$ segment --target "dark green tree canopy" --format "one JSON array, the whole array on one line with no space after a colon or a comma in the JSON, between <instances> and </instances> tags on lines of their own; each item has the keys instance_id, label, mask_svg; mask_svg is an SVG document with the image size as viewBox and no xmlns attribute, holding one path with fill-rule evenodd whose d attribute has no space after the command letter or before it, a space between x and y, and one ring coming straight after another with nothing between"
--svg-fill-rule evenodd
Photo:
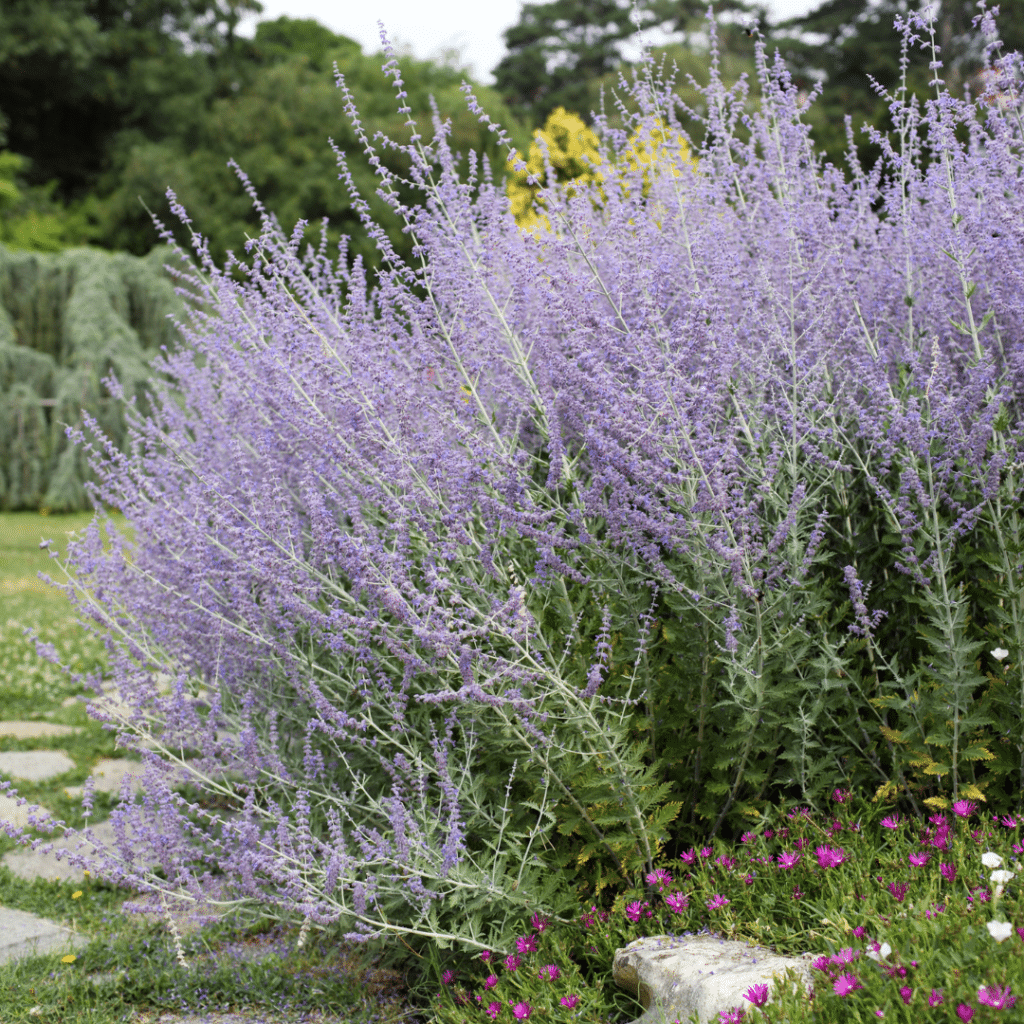
<instances>
[{"instance_id":1,"label":"dark green tree canopy","mask_svg":"<svg viewBox=\"0 0 1024 1024\"><path fill-rule=\"evenodd\" d=\"M246 235L259 235L260 219L229 161L234 160L247 175L267 210L276 214L287 233L300 218L309 222L306 239L317 244L322 217L329 220L328 237L332 248L343 233L352 239L348 257L362 256L367 266L379 266L379 253L358 218L329 140L343 153L359 191L403 258L411 257L412 241L397 216L375 192L381 186L350 123L331 68L335 60L355 99L365 132L371 142L377 130L404 142L411 136L392 90L382 72L383 55L365 56L351 40L336 36L337 43L279 18L267 34L258 29L253 45L263 64L243 89L212 100L208 107L181 107L176 133L157 140L126 132L111 149L110 169L97 183L100 206L97 240L105 247L143 255L159 240L147 207L188 247L191 235L171 213L165 190L172 188L200 234L209 239L214 261L222 266L228 248L243 260ZM506 152L466 106L461 72L403 56L399 62L408 102L425 138L432 137L430 96L435 98L441 117L452 119L451 147L465 156L471 150L487 155L499 176L504 170ZM507 128L520 148L528 146L529 132L512 117L493 90L477 86L479 102ZM384 166L406 175L408 158L374 142ZM406 203L416 197L400 185ZM322 40L327 48L310 57Z\"/></svg>"},{"instance_id":2,"label":"dark green tree canopy","mask_svg":"<svg viewBox=\"0 0 1024 1024\"><path fill-rule=\"evenodd\" d=\"M619 70L623 63L621 44L635 35L638 28L685 33L704 20L708 4L693 0L642 0L634 7L630 0L554 0L549 3L525 3L519 22L504 33L508 53L493 71L497 88L512 111L529 124L541 125L556 107L562 106L587 118L596 104L598 84ZM721 0L713 5L717 14L739 15L753 21L766 16L765 6L743 0Z\"/></svg>"},{"instance_id":3,"label":"dark green tree canopy","mask_svg":"<svg viewBox=\"0 0 1024 1024\"><path fill-rule=\"evenodd\" d=\"M328 217L330 242L350 235L349 260L360 254L372 268L381 258L355 213L329 140L343 152L361 193L403 257L411 256L411 242L391 209L375 193L380 184L350 126L331 67L336 61L355 97L369 139L380 130L397 139L409 138L399 104L382 71L383 55L364 55L358 43L309 19L279 18L259 23L253 40L233 36L238 13L258 7L253 0L173 0L144 2L83 0L18 0L0 8L0 128L7 131L7 201L0 213L0 239L16 248L53 250L84 243L143 256L160 240L148 208L188 247L191 235L171 214L166 192L173 189L221 266L229 248L243 259L246 236L259 234L261 220L229 162L233 160L248 174L262 201L289 230L299 219L309 222L308 239L318 240L321 218ZM459 86L465 75L450 67L403 57L399 63L414 114L428 138L431 133L431 95L443 117L452 117L455 149L485 152L500 175L506 156L468 108ZM530 137L492 90L476 87L480 102L509 129L520 148ZM403 157L377 145L383 164L404 174ZM62 218L69 230L56 230Z\"/></svg>"},{"instance_id":4,"label":"dark green tree canopy","mask_svg":"<svg viewBox=\"0 0 1024 1024\"><path fill-rule=\"evenodd\" d=\"M6 123L7 146L31 161L26 174L33 185L57 179L62 200L82 197L103 169L107 146L118 132L132 128L152 138L166 129L173 98L211 91L213 64L229 50L243 47L232 33L243 12L263 10L257 0L5 0L0 6L0 113Z\"/></svg>"},{"instance_id":5,"label":"dark green tree canopy","mask_svg":"<svg viewBox=\"0 0 1024 1024\"><path fill-rule=\"evenodd\" d=\"M277 63L289 59L298 54L303 54L308 58L310 68L315 71L329 71L331 67L329 54L346 51L352 56L362 53L358 42L345 36L336 34L313 19L294 19L281 15L277 20L260 22L257 26L254 41L255 56L258 60L268 63Z\"/></svg>"}]
</instances>

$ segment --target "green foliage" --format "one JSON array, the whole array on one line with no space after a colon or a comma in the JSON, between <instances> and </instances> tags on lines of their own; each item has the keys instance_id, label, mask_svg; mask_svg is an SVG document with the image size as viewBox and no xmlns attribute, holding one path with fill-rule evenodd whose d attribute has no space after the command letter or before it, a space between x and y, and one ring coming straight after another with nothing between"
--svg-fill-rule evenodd
<instances>
[{"instance_id":1,"label":"green foliage","mask_svg":"<svg viewBox=\"0 0 1024 1024\"><path fill-rule=\"evenodd\" d=\"M233 36L241 11L260 7L249 2L171 0L157 7L114 0L100 10L82 0L17 1L0 9L0 126L7 125L8 146L24 159L5 162L0 240L14 248L51 251L84 244L143 256L161 241L148 211L155 212L187 250L192 237L172 213L165 193L172 188L208 241L216 264L223 267L228 249L243 257L246 237L260 234L260 217L228 162L234 159L287 230L300 219L309 222L306 240L319 242L319 220L328 217L330 246L349 235L348 264L360 255L369 268L380 266L380 254L367 236L338 171L332 138L350 165L356 185L402 259L411 259L411 241L391 208L375 194L380 184L349 122L331 68L336 60L354 95L369 140L380 130L397 139L409 136L393 92L381 88L380 55L363 56L357 43L308 19L279 18L259 24L253 41ZM427 138L431 132L431 95L453 124L452 143L456 151L484 153L500 167L506 154L468 109L459 87L463 75L455 69L402 57L400 63L411 107ZM527 133L490 89L476 88L481 103L524 145ZM406 176L408 159L386 148L379 154L385 167ZM403 200L414 201L413 191L402 185ZM176 32L192 42L190 54Z\"/></svg>"},{"instance_id":2,"label":"green foliage","mask_svg":"<svg viewBox=\"0 0 1024 1024\"><path fill-rule=\"evenodd\" d=\"M621 54L620 43L635 36L637 28L684 31L703 20L708 5L690 1L683 3L666 0L644 0L634 6L640 21L633 22L634 5L626 0L554 0L549 3L524 3L519 22L504 32L508 53L493 71L497 89L513 112L527 123L542 124L557 107L589 113L598 108L601 86L617 83L617 73L626 66ZM752 19L767 14L763 5L736 0L719 0L715 13L743 14Z\"/></svg>"},{"instance_id":3,"label":"green foliage","mask_svg":"<svg viewBox=\"0 0 1024 1024\"><path fill-rule=\"evenodd\" d=\"M91 227L89 212L95 210L95 198L91 197L66 209L53 197L58 184L55 179L44 186L26 186L19 173L31 163L23 156L6 150L0 152L0 242L10 248L46 252L54 252L84 243L89 238Z\"/></svg>"},{"instance_id":4,"label":"green foliage","mask_svg":"<svg viewBox=\"0 0 1024 1024\"><path fill-rule=\"evenodd\" d=\"M158 3L129 0L6 0L0 8L0 109L8 118L8 146L32 160L30 184L39 185L57 179L62 204L85 198L106 164L110 141L121 131L131 130L153 139L178 130L177 113L229 84L217 76L230 68L232 53L241 46L233 37L233 27L243 10L262 10L253 0L162 0ZM196 49L186 54L186 43Z\"/></svg>"},{"instance_id":5,"label":"green foliage","mask_svg":"<svg viewBox=\"0 0 1024 1024\"><path fill-rule=\"evenodd\" d=\"M124 388L126 401L136 395L140 414L149 415L153 372L149 359L165 344L173 352L181 341L167 313L186 321L186 310L162 266L174 258L167 247L153 250L145 259L87 249L71 249L57 254L21 253L0 246L0 507L7 511L45 507L59 512L87 510L91 505L83 483L97 480L80 445L69 442L64 426L83 428L83 409L95 417L106 435L124 452L126 443L124 403L111 397L101 380L112 372Z\"/></svg>"},{"instance_id":6,"label":"green foliage","mask_svg":"<svg viewBox=\"0 0 1024 1024\"><path fill-rule=\"evenodd\" d=\"M103 246L142 254L158 240L148 209L154 211L187 249L190 236L172 214L164 192L170 186L209 242L214 261L222 266L228 248L241 258L246 237L260 234L260 217L228 161L233 159L249 177L263 204L277 216L287 233L300 218L310 222L304 237L314 245L320 240L320 219L329 217L328 240L333 248L344 234L352 239L348 252L349 263L359 255L370 268L380 265L380 254L363 229L344 181L338 180L337 159L329 144L332 139L347 161L358 189L402 258L410 259L412 243L399 218L375 191L381 186L345 113L343 98L329 69L335 60L354 96L364 128L371 141L378 130L398 140L410 137L393 92L381 88L380 55L364 56L342 37L315 60L299 49L286 56L284 40L291 38L278 18L274 32L258 34L257 41L266 53L266 63L248 87L193 109L188 125L160 140L148 140L136 134L121 136L112 148L111 169L99 180L100 224L94 240ZM452 118L451 144L456 151L484 153L498 167L504 163L505 153L469 110L460 89L461 73L429 63L402 57L399 62L409 102L426 138L432 133L430 99L433 94L443 118ZM483 105L520 140L525 134L489 89L476 90ZM406 176L408 159L390 149L377 147L383 165ZM416 193L402 185L404 202L417 201ZM299 34L301 44L315 50L317 41Z\"/></svg>"},{"instance_id":7,"label":"green foliage","mask_svg":"<svg viewBox=\"0 0 1024 1024\"><path fill-rule=\"evenodd\" d=\"M254 40L255 56L260 63L271 64L285 62L294 57L301 55L306 57L312 70L318 72L330 72L332 54L347 50L354 58L362 52L358 42L345 36L336 34L313 19L296 19L282 16L273 21L264 21L257 24Z\"/></svg>"}]
</instances>

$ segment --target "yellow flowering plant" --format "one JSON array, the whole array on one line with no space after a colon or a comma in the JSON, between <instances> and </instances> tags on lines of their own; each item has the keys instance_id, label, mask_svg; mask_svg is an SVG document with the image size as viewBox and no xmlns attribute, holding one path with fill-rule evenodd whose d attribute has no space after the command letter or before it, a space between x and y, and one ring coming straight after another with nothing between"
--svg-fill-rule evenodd
<instances>
[{"instance_id":1,"label":"yellow flowering plant","mask_svg":"<svg viewBox=\"0 0 1024 1024\"><path fill-rule=\"evenodd\" d=\"M566 187L566 195L571 198L577 190L596 182L602 201L607 198L601 186L607 175L599 168L609 162L601 155L598 137L577 114L558 107L548 117L543 128L535 130L525 168L517 171L514 165L524 158L518 152L506 165L512 176L507 187L513 215L521 229L536 234L540 225L550 231L551 224L543 210L546 204L538 194L546 184L545 149L558 183ZM617 166L620 186L626 196L630 187L624 179L627 172L643 171L642 196L648 198L654 170L667 168L673 177L679 177L687 166L696 170L697 162L691 155L685 137L658 118L647 118L635 128ZM529 179L534 174L542 179L536 184L530 184Z\"/></svg>"}]
</instances>

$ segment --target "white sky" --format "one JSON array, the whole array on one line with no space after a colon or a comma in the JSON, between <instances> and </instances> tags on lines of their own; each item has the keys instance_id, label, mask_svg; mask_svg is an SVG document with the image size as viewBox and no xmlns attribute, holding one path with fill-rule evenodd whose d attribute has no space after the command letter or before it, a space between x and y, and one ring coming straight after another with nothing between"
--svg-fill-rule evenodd
<instances>
[{"instance_id":1,"label":"white sky","mask_svg":"<svg viewBox=\"0 0 1024 1024\"><path fill-rule=\"evenodd\" d=\"M368 54L376 51L380 45L377 21L382 20L391 40L400 47L408 45L417 58L436 58L449 49L461 49L460 63L471 66L470 74L483 84L493 84L492 69L506 55L502 32L518 22L524 0L373 0L363 3L340 0L262 0L264 11L260 16L250 16L241 22L237 30L240 35L252 38L257 21L275 19L283 14L293 18L312 18L336 32L357 40ZM770 0L768 5L775 21L802 14L819 5L817 0Z\"/></svg>"}]
</instances>

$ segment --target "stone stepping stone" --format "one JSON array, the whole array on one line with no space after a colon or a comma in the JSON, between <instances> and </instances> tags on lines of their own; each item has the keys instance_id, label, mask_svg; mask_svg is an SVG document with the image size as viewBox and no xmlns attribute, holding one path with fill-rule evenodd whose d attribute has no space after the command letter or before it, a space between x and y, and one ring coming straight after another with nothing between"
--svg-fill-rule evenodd
<instances>
[{"instance_id":1,"label":"stone stepping stone","mask_svg":"<svg viewBox=\"0 0 1024 1024\"><path fill-rule=\"evenodd\" d=\"M94 781L94 792L119 793L125 776L140 776L146 768L142 763L124 758L113 759L105 758L99 761L90 773ZM77 797L83 795L83 786L65 788L65 792L68 796ZM138 778L132 778L130 784L133 794L142 789Z\"/></svg>"},{"instance_id":2,"label":"stone stepping stone","mask_svg":"<svg viewBox=\"0 0 1024 1024\"><path fill-rule=\"evenodd\" d=\"M100 760L92 770L91 775L94 780L94 792L119 793L125 776L132 776L129 783L132 793L137 793L142 789L141 776L147 767L140 762L125 758L110 759L106 758ZM82 797L84 786L65 787L65 795L74 798ZM181 782L188 781L189 776L185 771L179 771Z\"/></svg>"},{"instance_id":3,"label":"stone stepping stone","mask_svg":"<svg viewBox=\"0 0 1024 1024\"><path fill-rule=\"evenodd\" d=\"M0 738L5 736L20 739L26 739L44 737L73 735L81 732L81 728L36 721L1 721L0 726Z\"/></svg>"},{"instance_id":4,"label":"stone stepping stone","mask_svg":"<svg viewBox=\"0 0 1024 1024\"><path fill-rule=\"evenodd\" d=\"M28 815L32 805L31 801L20 806L17 799L4 795L0 795L0 822L12 822L18 828L28 828Z\"/></svg>"},{"instance_id":5,"label":"stone stepping stone","mask_svg":"<svg viewBox=\"0 0 1024 1024\"><path fill-rule=\"evenodd\" d=\"M70 865L66 857L56 858L56 851L80 852L88 856L94 853L92 845L80 835L56 838L56 832L54 837L44 837L39 849L34 851L29 847L22 847L3 856L2 863L17 877L29 881L37 878L81 882L86 878L83 869ZM100 844L106 847L116 846L117 839L113 823L107 820L89 826ZM158 863L154 858L138 861L141 866L152 867ZM44 854L39 851L52 842L53 850ZM134 835L129 825L129 839Z\"/></svg>"},{"instance_id":6,"label":"stone stepping stone","mask_svg":"<svg viewBox=\"0 0 1024 1024\"><path fill-rule=\"evenodd\" d=\"M88 944L88 940L84 936L27 912L0 906L0 964L20 957L48 953L69 953Z\"/></svg>"},{"instance_id":7,"label":"stone stepping stone","mask_svg":"<svg viewBox=\"0 0 1024 1024\"><path fill-rule=\"evenodd\" d=\"M38 782L61 775L75 768L75 763L65 753L57 751L28 751L26 752L0 752L0 773L8 774L17 779Z\"/></svg>"}]
</instances>

